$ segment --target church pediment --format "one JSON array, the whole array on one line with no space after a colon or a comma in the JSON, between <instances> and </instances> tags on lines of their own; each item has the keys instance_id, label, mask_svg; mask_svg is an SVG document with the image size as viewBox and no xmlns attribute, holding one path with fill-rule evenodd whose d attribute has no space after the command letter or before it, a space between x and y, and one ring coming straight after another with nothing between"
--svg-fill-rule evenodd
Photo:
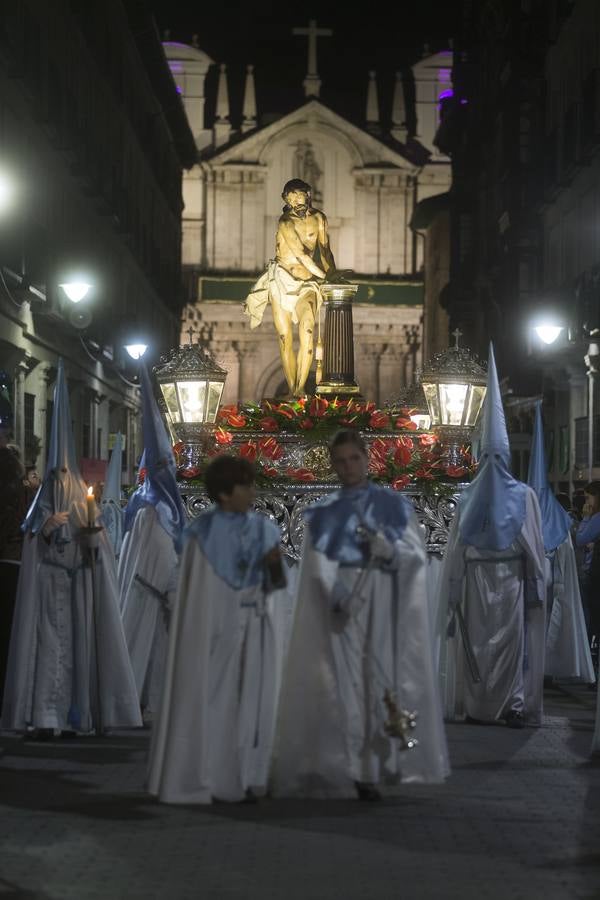
<instances>
[{"instance_id":1,"label":"church pediment","mask_svg":"<svg viewBox=\"0 0 600 900\"><path fill-rule=\"evenodd\" d=\"M408 173L416 171L415 165L400 152L376 136L357 126L313 98L295 110L274 122L239 139L216 151L206 151L202 160L213 166L266 165L274 146L282 141L290 142L308 140L319 144L319 138L328 142L337 142L343 145L356 168L369 167L388 167L402 170Z\"/></svg>"}]
</instances>

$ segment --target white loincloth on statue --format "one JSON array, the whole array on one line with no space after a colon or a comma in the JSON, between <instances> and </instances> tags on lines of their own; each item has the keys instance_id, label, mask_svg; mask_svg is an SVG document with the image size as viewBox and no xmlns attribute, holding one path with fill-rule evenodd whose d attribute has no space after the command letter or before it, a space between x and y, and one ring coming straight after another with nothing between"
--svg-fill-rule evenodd
<instances>
[{"instance_id":1,"label":"white loincloth on statue","mask_svg":"<svg viewBox=\"0 0 600 900\"><path fill-rule=\"evenodd\" d=\"M319 283L315 279L305 280L297 279L275 260L271 260L266 270L257 281L248 295L244 307L244 313L251 318L250 326L251 330L261 324L264 315L264 311L271 298L276 299L283 309L291 313L293 323L298 325L298 320L296 307L299 301L305 297L317 297L317 305L315 313L319 310L322 303L322 296Z\"/></svg>"}]
</instances>

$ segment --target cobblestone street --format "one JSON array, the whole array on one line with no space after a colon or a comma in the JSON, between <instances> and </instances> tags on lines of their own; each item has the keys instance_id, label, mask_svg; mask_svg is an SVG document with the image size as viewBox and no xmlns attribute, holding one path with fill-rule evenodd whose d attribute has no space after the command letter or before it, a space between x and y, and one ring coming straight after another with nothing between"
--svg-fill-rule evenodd
<instances>
[{"instance_id":1,"label":"cobblestone street","mask_svg":"<svg viewBox=\"0 0 600 900\"><path fill-rule=\"evenodd\" d=\"M1 741L0 898L147 900L202 898L265 900L360 900L364 898L442 898L588 900L600 899L600 764L589 760L595 694L579 688L546 692L546 723L540 730L513 731L501 726L452 725L448 729L453 773L442 787L407 787L400 798L370 805L352 801L263 801L257 806L170 807L157 805L143 791L148 733L119 733L96 739L30 744L6 735Z\"/></svg>"}]
</instances>

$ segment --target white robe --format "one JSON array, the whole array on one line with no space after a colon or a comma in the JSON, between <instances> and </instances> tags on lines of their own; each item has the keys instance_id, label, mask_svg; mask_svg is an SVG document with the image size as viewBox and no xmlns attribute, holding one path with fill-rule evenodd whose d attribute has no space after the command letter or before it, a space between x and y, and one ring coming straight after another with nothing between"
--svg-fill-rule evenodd
<instances>
[{"instance_id":1,"label":"white robe","mask_svg":"<svg viewBox=\"0 0 600 900\"><path fill-rule=\"evenodd\" d=\"M481 683L473 682L468 668L459 627L456 621L454 635L447 639L441 655L441 676L447 718L453 719L466 715L482 721L494 721L510 710L520 711L531 724L540 724L542 715L545 631L546 563L542 538L539 504L533 491L528 488L525 519L520 534L510 547L501 551L482 550L462 543L460 535L460 506L451 526L439 591L440 620L448 624L448 609L461 603L468 634L481 676Z\"/></svg>"},{"instance_id":2,"label":"white robe","mask_svg":"<svg viewBox=\"0 0 600 900\"><path fill-rule=\"evenodd\" d=\"M313 548L309 527L305 530L296 613L280 700L271 785L272 793L279 796L311 796L342 797L355 795L354 781L385 782L441 782L450 771L434 659L433 634L426 585L426 553L416 519L411 513L402 536L395 544L396 570L373 569L366 578L360 601L349 618L340 617L331 598L340 580L350 589L363 570L353 567L343 567ZM383 732L387 714L382 701L386 688L395 691L398 707L419 713L414 735L420 741L416 749L400 751L397 743Z\"/></svg>"},{"instance_id":3,"label":"white robe","mask_svg":"<svg viewBox=\"0 0 600 900\"><path fill-rule=\"evenodd\" d=\"M124 629L139 697L143 709L149 712L156 712L163 683L167 643L168 596L175 589L178 558L171 538L161 525L154 507L146 506L138 511L132 527L125 536L119 564L120 603Z\"/></svg>"},{"instance_id":4,"label":"white robe","mask_svg":"<svg viewBox=\"0 0 600 900\"><path fill-rule=\"evenodd\" d=\"M275 711L281 676L285 619L290 615L286 591L277 591L265 597L261 586L236 591L218 576L205 556L197 540L190 538L185 545L181 560L177 594L171 620L164 686L152 737L149 768L148 788L162 803L207 804L213 800L240 801L248 788L263 790L266 784L274 727Z\"/></svg>"},{"instance_id":5,"label":"white robe","mask_svg":"<svg viewBox=\"0 0 600 900\"><path fill-rule=\"evenodd\" d=\"M105 727L141 727L139 703L118 607L118 594L113 550L104 532L100 533L96 568L97 578L96 606L94 610L91 569L83 563L81 549L76 539L58 548L54 534L48 543L41 534L33 536L28 532L25 537L12 633L3 706L2 727L9 730L23 731L28 727L89 731L100 723ZM76 532L82 517L72 505L72 532ZM96 666L96 644L98 651L98 666ZM97 670L99 675L99 692L97 688Z\"/></svg>"},{"instance_id":6,"label":"white robe","mask_svg":"<svg viewBox=\"0 0 600 900\"><path fill-rule=\"evenodd\" d=\"M576 563L571 537L567 536L566 540L556 549L553 559L547 561L549 573L549 593L551 605L548 611L546 645L545 674L560 679L577 679L587 683L595 682L595 678L579 587Z\"/></svg>"}]
</instances>

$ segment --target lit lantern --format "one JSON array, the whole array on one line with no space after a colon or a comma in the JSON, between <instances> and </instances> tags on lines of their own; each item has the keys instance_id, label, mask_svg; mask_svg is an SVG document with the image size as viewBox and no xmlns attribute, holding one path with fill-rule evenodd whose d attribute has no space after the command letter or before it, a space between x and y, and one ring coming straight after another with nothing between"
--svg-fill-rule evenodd
<instances>
[{"instance_id":1,"label":"lit lantern","mask_svg":"<svg viewBox=\"0 0 600 900\"><path fill-rule=\"evenodd\" d=\"M431 426L431 416L429 412L422 385L419 377L417 377L414 384L409 388L404 397L404 405L411 410L410 419L416 426L418 431L428 431Z\"/></svg>"},{"instance_id":2,"label":"lit lantern","mask_svg":"<svg viewBox=\"0 0 600 900\"><path fill-rule=\"evenodd\" d=\"M227 372L214 361L208 352L197 344L191 344L172 351L168 358L153 370L160 387L163 401L162 407L171 433L183 442L194 442L200 434L204 426L213 425L216 421Z\"/></svg>"},{"instance_id":3,"label":"lit lantern","mask_svg":"<svg viewBox=\"0 0 600 900\"><path fill-rule=\"evenodd\" d=\"M471 431L476 422L485 398L487 378L486 372L467 349L458 347L460 332L455 331L455 346L434 356L424 367L421 382L431 417L431 427L438 432L443 443L456 444L469 442Z\"/></svg>"}]
</instances>

